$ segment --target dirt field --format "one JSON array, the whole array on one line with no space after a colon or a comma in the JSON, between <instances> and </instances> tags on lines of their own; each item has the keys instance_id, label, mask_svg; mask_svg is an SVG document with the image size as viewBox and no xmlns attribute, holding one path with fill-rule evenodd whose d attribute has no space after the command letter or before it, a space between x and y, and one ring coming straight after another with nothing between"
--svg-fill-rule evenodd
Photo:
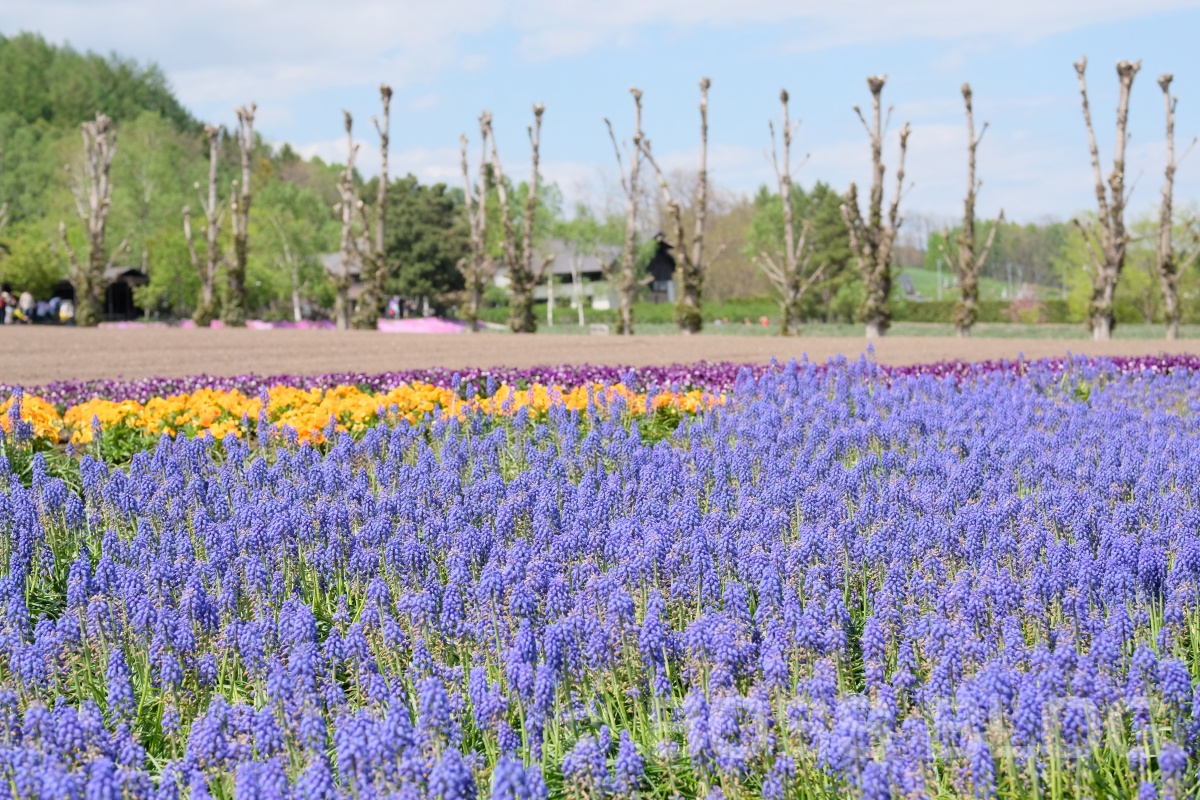
<instances>
[{"instance_id":1,"label":"dirt field","mask_svg":"<svg viewBox=\"0 0 1200 800\"><path fill-rule=\"evenodd\" d=\"M368 332L145 329L131 330L85 330L44 327L0 327L0 382L36 385L55 380L112 377L180 376L190 374L269 374L356 371L368 373L435 366L456 367L504 365L526 366L592 362L628 365L668 364L700 360L754 362L808 355L811 360L823 360L840 353L855 358L867 348L863 338L793 338L730 336L682 336L596 337L561 335L409 335ZM1166 352L1200 354L1200 341L1119 340L1102 344L1077 340L890 337L875 343L875 355L881 363L900 364L955 359L1033 358L1071 353L1113 355L1154 354Z\"/></svg>"}]
</instances>

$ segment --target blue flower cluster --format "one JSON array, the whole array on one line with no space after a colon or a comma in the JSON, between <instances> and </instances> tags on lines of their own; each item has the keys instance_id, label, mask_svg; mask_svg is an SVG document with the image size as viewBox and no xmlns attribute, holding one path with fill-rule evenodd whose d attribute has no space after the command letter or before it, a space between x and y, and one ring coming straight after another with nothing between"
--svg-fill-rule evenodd
<instances>
[{"instance_id":1,"label":"blue flower cluster","mask_svg":"<svg viewBox=\"0 0 1200 800\"><path fill-rule=\"evenodd\" d=\"M1100 369L1039 380L1009 371L954 377L879 375L865 362L744 373L727 404L685 422L669 439L648 445L627 418L596 419L558 408L537 422L527 416L380 427L321 449L285 444L252 450L239 441L167 440L120 469L83 456L77 487L49 474L40 454L22 477L0 456L0 618L0 798L287 799L637 797L1074 798L1195 796L1200 736L1200 375L1186 371L1133 375Z\"/></svg>"}]
</instances>

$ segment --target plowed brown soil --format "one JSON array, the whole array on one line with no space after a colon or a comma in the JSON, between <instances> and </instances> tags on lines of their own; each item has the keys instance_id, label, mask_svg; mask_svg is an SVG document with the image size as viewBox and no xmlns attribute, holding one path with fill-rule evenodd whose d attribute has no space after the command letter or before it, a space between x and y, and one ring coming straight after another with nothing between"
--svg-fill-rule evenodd
<instances>
[{"instance_id":1,"label":"plowed brown soil","mask_svg":"<svg viewBox=\"0 0 1200 800\"><path fill-rule=\"evenodd\" d=\"M637 366L702 361L759 362L807 355L821 361L840 353L855 359L868 345L863 338L782 338L762 336L638 336L632 337L561 335L412 335L369 332L151 329L107 330L15 326L0 328L0 383L35 385L55 380L74 379L256 373L260 375L354 371L370 373L425 367L528 366L573 363L604 363ZM1018 357L1034 358L1067 354L1120 355L1171 353L1200 354L1200 341L1115 340L1104 344L1081 340L890 337L875 342L875 358L882 363L903 364L953 359L977 360Z\"/></svg>"}]
</instances>

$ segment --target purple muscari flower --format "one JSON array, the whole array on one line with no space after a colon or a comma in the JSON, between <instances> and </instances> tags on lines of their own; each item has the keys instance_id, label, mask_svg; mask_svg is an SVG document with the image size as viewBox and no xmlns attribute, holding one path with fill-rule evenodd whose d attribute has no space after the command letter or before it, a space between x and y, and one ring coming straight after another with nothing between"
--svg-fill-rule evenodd
<instances>
[{"instance_id":1,"label":"purple muscari flower","mask_svg":"<svg viewBox=\"0 0 1200 800\"><path fill-rule=\"evenodd\" d=\"M419 708L417 726L423 735L447 737L451 736L451 715L450 700L441 681L435 678L425 678L420 681L417 687L418 692Z\"/></svg>"},{"instance_id":2,"label":"purple muscari flower","mask_svg":"<svg viewBox=\"0 0 1200 800\"><path fill-rule=\"evenodd\" d=\"M985 800L995 795L995 765L989 748L986 742L980 737L973 737L967 743L968 758L971 775L973 790L976 797Z\"/></svg>"},{"instance_id":3,"label":"purple muscari flower","mask_svg":"<svg viewBox=\"0 0 1200 800\"><path fill-rule=\"evenodd\" d=\"M493 769L490 800L531 800L532 796L527 773L522 761L502 755Z\"/></svg>"},{"instance_id":4,"label":"purple muscari flower","mask_svg":"<svg viewBox=\"0 0 1200 800\"><path fill-rule=\"evenodd\" d=\"M118 800L121 796L121 791L117 776L116 768L112 761L102 756L91 764L86 789L86 800Z\"/></svg>"},{"instance_id":5,"label":"purple muscari flower","mask_svg":"<svg viewBox=\"0 0 1200 800\"><path fill-rule=\"evenodd\" d=\"M764 800L783 800L789 786L795 775L795 762L791 757L778 755L762 783L762 796Z\"/></svg>"},{"instance_id":6,"label":"purple muscari flower","mask_svg":"<svg viewBox=\"0 0 1200 800\"><path fill-rule=\"evenodd\" d=\"M1159 766L1165 779L1175 781L1183 780L1188 764L1188 758L1183 749L1173 742L1166 742L1161 748L1158 760Z\"/></svg>"},{"instance_id":7,"label":"purple muscari flower","mask_svg":"<svg viewBox=\"0 0 1200 800\"><path fill-rule=\"evenodd\" d=\"M431 772L429 778L429 796L443 800L473 800L477 793L476 783L470 769L464 761L460 752L452 748L446 750Z\"/></svg>"},{"instance_id":8,"label":"purple muscari flower","mask_svg":"<svg viewBox=\"0 0 1200 800\"><path fill-rule=\"evenodd\" d=\"M1148 781L1144 781L1140 784L1138 792L1137 800L1158 800L1158 793L1154 784Z\"/></svg>"},{"instance_id":9,"label":"purple muscari flower","mask_svg":"<svg viewBox=\"0 0 1200 800\"><path fill-rule=\"evenodd\" d=\"M702 692L694 686L685 698L684 711L687 727L687 745L689 755L696 766L702 768L708 764L712 757L712 744L709 728L709 706Z\"/></svg>"},{"instance_id":10,"label":"purple muscari flower","mask_svg":"<svg viewBox=\"0 0 1200 800\"><path fill-rule=\"evenodd\" d=\"M607 760L595 738L588 734L580 738L564 758L562 766L564 781L586 794L601 794L607 781Z\"/></svg>"},{"instance_id":11,"label":"purple muscari flower","mask_svg":"<svg viewBox=\"0 0 1200 800\"><path fill-rule=\"evenodd\" d=\"M1185 664L1178 659L1172 658L1159 662L1158 669L1158 679L1163 698L1179 712L1185 714L1190 713L1193 694L1193 688L1190 674Z\"/></svg>"},{"instance_id":12,"label":"purple muscari flower","mask_svg":"<svg viewBox=\"0 0 1200 800\"><path fill-rule=\"evenodd\" d=\"M335 796L335 786L329 764L323 752L318 752L311 755L309 763L301 773L296 782L295 793L296 800L332 800Z\"/></svg>"},{"instance_id":13,"label":"purple muscari flower","mask_svg":"<svg viewBox=\"0 0 1200 800\"><path fill-rule=\"evenodd\" d=\"M110 713L114 719L127 720L133 716L136 706L136 699L132 684L132 677L125 660L123 651L118 646L110 652L106 671L107 689L107 702Z\"/></svg>"},{"instance_id":14,"label":"purple muscari flower","mask_svg":"<svg viewBox=\"0 0 1200 800\"><path fill-rule=\"evenodd\" d=\"M886 767L872 760L866 763L863 768L861 783L863 800L890 800L891 794Z\"/></svg>"},{"instance_id":15,"label":"purple muscari flower","mask_svg":"<svg viewBox=\"0 0 1200 800\"><path fill-rule=\"evenodd\" d=\"M502 720L497 727L497 742L499 749L502 754L514 754L519 751L521 744L521 740L519 735L507 722Z\"/></svg>"},{"instance_id":16,"label":"purple muscari flower","mask_svg":"<svg viewBox=\"0 0 1200 800\"><path fill-rule=\"evenodd\" d=\"M154 800L181 800L184 777L178 762L171 761L163 767L157 787L154 793Z\"/></svg>"},{"instance_id":17,"label":"purple muscari flower","mask_svg":"<svg viewBox=\"0 0 1200 800\"><path fill-rule=\"evenodd\" d=\"M629 735L628 731L622 730L620 734L613 781L613 790L617 795L632 796L640 787L644 779L644 761Z\"/></svg>"}]
</instances>

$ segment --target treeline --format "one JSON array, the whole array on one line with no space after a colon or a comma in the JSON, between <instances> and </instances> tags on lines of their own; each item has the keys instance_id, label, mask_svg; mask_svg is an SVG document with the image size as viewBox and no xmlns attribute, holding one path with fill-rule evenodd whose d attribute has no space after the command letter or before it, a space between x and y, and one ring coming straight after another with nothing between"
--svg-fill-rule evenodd
<instances>
[{"instance_id":1,"label":"treeline","mask_svg":"<svg viewBox=\"0 0 1200 800\"><path fill-rule=\"evenodd\" d=\"M618 300L613 317L621 332L634 332L636 307L651 282L646 268L660 246L668 246L676 262L674 319L683 331L697 331L713 317L712 302L773 296L782 333L795 333L804 322L858 320L874 335L884 335L901 302L907 319L936 315L968 335L974 323L996 317L997 290L1018 309L1019 318L1084 321L1100 339L1125 319L1163 321L1174 335L1180 323L1200 316L1193 233L1171 210L1172 153L1158 219L1124 220L1124 194L1113 195L1101 179L1096 151L1098 213L1072 222L1024 225L974 218L976 153L982 129L973 122L971 88L963 86L969 191L962 221L953 228L901 213L909 126L901 126L898 163L883 164L885 77L869 78L871 107L860 111L874 165L872 186L843 191L822 183L806 188L794 183L788 94L780 93L781 116L768 127L777 181L746 199L711 185L706 168L709 80L700 81L700 159L695 169L664 174L642 126L643 93L635 89L632 128L609 124L624 205L601 219L586 207L564 211L560 191L538 174L538 133L545 108L535 105L531 137L533 171L524 181L504 172L486 110L479 118L479 139L462 138L462 182L424 185L411 176L361 179L352 117L344 119L350 160L342 166L299 156L290 146L270 147L253 127L253 103L217 122L198 121L177 101L160 69L112 55L83 54L25 33L0 40L0 281L43 298L69 279L77 300L81 325L99 320L106 274L133 267L149 279L134 295L149 317L241 323L249 316L271 319L336 318L341 326L372 327L388 296L403 297L410 311L507 320L514 331L535 331L534 290L555 279L547 254L552 240L578 254L603 254L606 283ZM375 132L387 157L390 89L383 85ZM1118 70L1124 110L1137 66L1123 61ZM1169 76L1162 77L1171 144L1174 108ZM1108 185L1123 182L1123 157L1119 153ZM1085 61L1075 66L1086 100ZM943 276L935 294L928 288L931 274ZM928 291L911 292L914 275Z\"/></svg>"}]
</instances>

